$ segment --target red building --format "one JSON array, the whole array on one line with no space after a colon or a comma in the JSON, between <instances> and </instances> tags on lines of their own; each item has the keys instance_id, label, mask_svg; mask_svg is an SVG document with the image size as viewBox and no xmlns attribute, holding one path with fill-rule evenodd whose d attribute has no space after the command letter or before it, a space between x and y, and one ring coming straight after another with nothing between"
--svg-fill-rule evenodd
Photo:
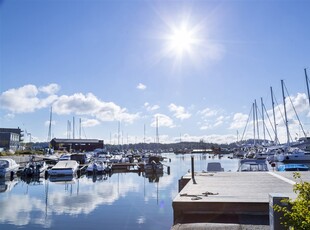
<instances>
[{"instance_id":1,"label":"red building","mask_svg":"<svg viewBox=\"0 0 310 230\"><path fill-rule=\"evenodd\" d=\"M104 142L103 140L93 139L61 139L53 138L50 143L52 148L55 150L65 150L69 152L75 152L92 151L99 148L101 149L104 148Z\"/></svg>"}]
</instances>

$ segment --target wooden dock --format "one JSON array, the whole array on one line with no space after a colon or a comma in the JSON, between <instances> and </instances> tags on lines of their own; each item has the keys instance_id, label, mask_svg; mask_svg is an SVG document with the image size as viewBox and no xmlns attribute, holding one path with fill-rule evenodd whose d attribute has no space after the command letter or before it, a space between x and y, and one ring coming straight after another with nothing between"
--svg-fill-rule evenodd
<instances>
[{"instance_id":1,"label":"wooden dock","mask_svg":"<svg viewBox=\"0 0 310 230\"><path fill-rule=\"evenodd\" d=\"M293 178L293 172L220 172L216 173L194 173L194 181L191 174L187 174L180 179L179 184L179 193L173 201L174 227L178 226L178 229L188 229L186 228L181 228L180 225L199 223L215 223L245 225L259 225L268 227L269 223L269 199L270 194L279 194L293 199L297 196L293 191L293 184L299 181ZM310 172L300 172L303 181L310 181ZM203 229L193 227L192 229Z\"/></svg>"}]
</instances>

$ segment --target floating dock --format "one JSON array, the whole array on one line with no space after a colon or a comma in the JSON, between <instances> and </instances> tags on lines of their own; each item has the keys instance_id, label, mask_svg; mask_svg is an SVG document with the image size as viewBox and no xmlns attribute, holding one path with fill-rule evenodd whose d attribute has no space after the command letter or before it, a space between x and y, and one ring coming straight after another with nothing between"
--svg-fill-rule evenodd
<instances>
[{"instance_id":1,"label":"floating dock","mask_svg":"<svg viewBox=\"0 0 310 230\"><path fill-rule=\"evenodd\" d=\"M269 229L270 209L270 194L279 194L284 197L295 199L297 196L293 191L293 185L301 180L293 178L293 172L218 172L216 173L201 173L187 174L179 180L179 193L173 201L173 205L174 225L172 229L213 229L205 226L213 225L214 229L226 229L230 224L238 226L246 225L261 226L261 228L252 228L255 229ZM310 172L299 172L303 181L310 181ZM216 228L213 224L220 224L223 228Z\"/></svg>"}]
</instances>

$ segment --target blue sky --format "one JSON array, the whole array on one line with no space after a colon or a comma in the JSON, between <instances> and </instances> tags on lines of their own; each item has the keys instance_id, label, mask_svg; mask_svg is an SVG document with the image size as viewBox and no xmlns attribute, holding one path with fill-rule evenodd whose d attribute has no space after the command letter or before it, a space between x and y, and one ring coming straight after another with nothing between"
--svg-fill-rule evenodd
<instances>
[{"instance_id":1,"label":"blue sky","mask_svg":"<svg viewBox=\"0 0 310 230\"><path fill-rule=\"evenodd\" d=\"M156 134L156 116L158 120L159 142L166 143L203 140L207 142L228 143L241 139L254 138L252 124L245 125L252 122L251 105L257 100L258 114L262 114L261 97L272 121L272 109L270 91L272 86L277 103L276 114L279 139L282 143L286 141L286 133L280 112L283 108L281 85L282 78L287 89L287 111L292 138L301 137L302 133L293 109L297 112L307 135L310 130L309 110L304 69L310 66L310 1L305 0L237 1L148 1L144 0L88 1L22 1L0 1L1 28L0 127L18 127L30 133L32 141L46 141L48 137L49 115L53 107L52 137L64 138L73 136L73 116L75 121L75 137L104 139L106 143L119 144L143 142L154 142ZM269 121L265 121L269 134L266 139L275 139ZM263 134L262 115L258 115L260 138ZM71 124L71 132L68 132L68 120ZM79 120L82 125L80 136ZM30 141L30 134L24 140Z\"/></svg>"}]
</instances>

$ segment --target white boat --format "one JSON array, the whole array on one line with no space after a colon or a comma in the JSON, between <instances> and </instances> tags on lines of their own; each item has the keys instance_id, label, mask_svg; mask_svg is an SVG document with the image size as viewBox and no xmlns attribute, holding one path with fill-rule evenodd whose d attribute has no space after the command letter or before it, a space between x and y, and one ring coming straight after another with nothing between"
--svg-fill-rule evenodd
<instances>
[{"instance_id":1,"label":"white boat","mask_svg":"<svg viewBox=\"0 0 310 230\"><path fill-rule=\"evenodd\" d=\"M71 154L63 154L59 157L59 161L64 161L71 160Z\"/></svg>"},{"instance_id":2,"label":"white boat","mask_svg":"<svg viewBox=\"0 0 310 230\"><path fill-rule=\"evenodd\" d=\"M48 171L49 175L54 176L72 175L73 175L76 173L77 173L79 166L78 162L74 160L67 160L63 161L60 161Z\"/></svg>"},{"instance_id":3,"label":"white boat","mask_svg":"<svg viewBox=\"0 0 310 230\"><path fill-rule=\"evenodd\" d=\"M241 172L252 172L265 171L269 171L268 168L268 164L267 166L266 160L256 159L243 159L239 161L239 166L238 171Z\"/></svg>"},{"instance_id":4,"label":"white boat","mask_svg":"<svg viewBox=\"0 0 310 230\"><path fill-rule=\"evenodd\" d=\"M276 154L275 153L274 160L276 161L285 163L300 162L310 162L310 152L305 151L298 148L289 148L289 149L280 153Z\"/></svg>"},{"instance_id":5,"label":"white boat","mask_svg":"<svg viewBox=\"0 0 310 230\"><path fill-rule=\"evenodd\" d=\"M94 161L88 164L87 169L86 168L87 173L105 173L106 171L106 166L103 161L96 160L98 161Z\"/></svg>"},{"instance_id":6,"label":"white boat","mask_svg":"<svg viewBox=\"0 0 310 230\"><path fill-rule=\"evenodd\" d=\"M11 176L12 176L19 170L19 166L21 166L15 162L16 161L10 158L0 158L0 177Z\"/></svg>"}]
</instances>

